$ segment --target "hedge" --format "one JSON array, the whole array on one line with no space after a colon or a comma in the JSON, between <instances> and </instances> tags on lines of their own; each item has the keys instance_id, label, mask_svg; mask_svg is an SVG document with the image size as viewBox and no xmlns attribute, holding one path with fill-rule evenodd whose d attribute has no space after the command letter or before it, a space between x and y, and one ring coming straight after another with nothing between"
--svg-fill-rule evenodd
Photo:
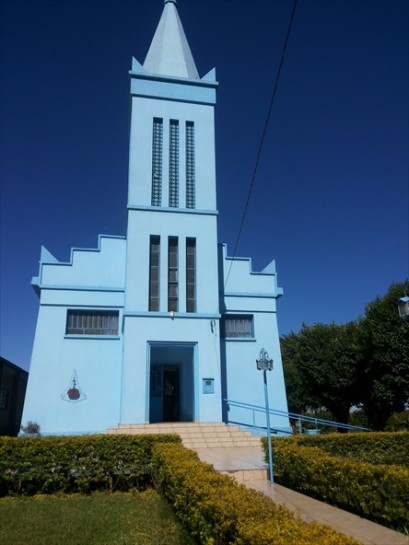
<instances>
[{"instance_id":1,"label":"hedge","mask_svg":"<svg viewBox=\"0 0 409 545\"><path fill-rule=\"evenodd\" d=\"M143 489L151 485L151 461L153 445L158 442L181 442L180 437L176 435L98 435L94 436L58 437L0 437L0 497L13 494L32 495L38 493L50 494L59 492L70 493L87 493L97 490L126 491L132 488Z\"/></svg>"},{"instance_id":2,"label":"hedge","mask_svg":"<svg viewBox=\"0 0 409 545\"><path fill-rule=\"evenodd\" d=\"M406 467L409 467L409 432L377 432L375 433L362 433L338 434L334 433L322 436L318 435L314 436L300 435L293 437L299 444L305 446L311 446L318 447L331 455L345 457L358 461L362 461L374 464L398 465Z\"/></svg>"},{"instance_id":3,"label":"hedge","mask_svg":"<svg viewBox=\"0 0 409 545\"><path fill-rule=\"evenodd\" d=\"M274 464L275 479L278 483L387 526L399 530L409 526L409 469L399 466L377 465L329 455L319 448L311 446L307 447L289 438L273 440ZM267 441L262 441L267 456Z\"/></svg>"},{"instance_id":4,"label":"hedge","mask_svg":"<svg viewBox=\"0 0 409 545\"><path fill-rule=\"evenodd\" d=\"M328 545L357 545L356 541L321 524L305 522L282 506L277 506L271 499L256 491L238 484L229 477L218 473L209 465L200 461L195 453L180 445L156 444L153 449L153 472L156 485L172 506L182 523L199 543L205 545L316 545L320 543Z\"/></svg>"}]
</instances>

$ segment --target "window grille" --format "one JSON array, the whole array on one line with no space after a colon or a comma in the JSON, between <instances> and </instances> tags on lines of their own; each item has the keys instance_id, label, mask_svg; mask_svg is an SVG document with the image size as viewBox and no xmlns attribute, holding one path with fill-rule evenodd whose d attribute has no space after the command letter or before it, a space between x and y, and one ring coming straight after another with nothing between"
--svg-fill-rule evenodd
<instances>
[{"instance_id":1,"label":"window grille","mask_svg":"<svg viewBox=\"0 0 409 545\"><path fill-rule=\"evenodd\" d=\"M186 125L186 208L195 209L195 151L194 128L194 122L187 122Z\"/></svg>"},{"instance_id":2,"label":"window grille","mask_svg":"<svg viewBox=\"0 0 409 545\"><path fill-rule=\"evenodd\" d=\"M152 158L152 189L151 202L152 206L161 206L162 190L162 159L163 137L163 120L158 118L154 118L153 123L153 135Z\"/></svg>"},{"instance_id":3,"label":"window grille","mask_svg":"<svg viewBox=\"0 0 409 545\"><path fill-rule=\"evenodd\" d=\"M174 237L169 237L168 256L168 311L178 311L178 239Z\"/></svg>"},{"instance_id":4,"label":"window grille","mask_svg":"<svg viewBox=\"0 0 409 545\"><path fill-rule=\"evenodd\" d=\"M188 238L186 241L186 308L187 312L196 312L196 239Z\"/></svg>"},{"instance_id":5,"label":"window grille","mask_svg":"<svg viewBox=\"0 0 409 545\"><path fill-rule=\"evenodd\" d=\"M223 331L224 337L229 338L254 338L253 315L226 315L223 320Z\"/></svg>"},{"instance_id":6,"label":"window grille","mask_svg":"<svg viewBox=\"0 0 409 545\"><path fill-rule=\"evenodd\" d=\"M170 120L169 150L169 207L179 207L179 122L176 120Z\"/></svg>"},{"instance_id":7,"label":"window grille","mask_svg":"<svg viewBox=\"0 0 409 545\"><path fill-rule=\"evenodd\" d=\"M98 311L76 310L67 310L67 319L66 334L87 335L118 335L118 323L119 311Z\"/></svg>"},{"instance_id":8,"label":"window grille","mask_svg":"<svg viewBox=\"0 0 409 545\"><path fill-rule=\"evenodd\" d=\"M159 300L160 286L160 236L150 236L150 248L149 281L149 311L159 311L159 306L160 298Z\"/></svg>"}]
</instances>

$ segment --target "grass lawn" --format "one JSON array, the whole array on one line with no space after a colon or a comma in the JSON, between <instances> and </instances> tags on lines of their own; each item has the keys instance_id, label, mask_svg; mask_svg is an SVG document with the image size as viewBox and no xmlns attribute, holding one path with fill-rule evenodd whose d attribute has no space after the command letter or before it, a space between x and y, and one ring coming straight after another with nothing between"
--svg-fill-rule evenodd
<instances>
[{"instance_id":1,"label":"grass lawn","mask_svg":"<svg viewBox=\"0 0 409 545\"><path fill-rule=\"evenodd\" d=\"M153 489L141 493L117 494L96 493L89 496L73 495L38 496L26 498L4 498L0 500L0 543L19 545L194 545L187 533L178 523L170 506Z\"/></svg>"}]
</instances>

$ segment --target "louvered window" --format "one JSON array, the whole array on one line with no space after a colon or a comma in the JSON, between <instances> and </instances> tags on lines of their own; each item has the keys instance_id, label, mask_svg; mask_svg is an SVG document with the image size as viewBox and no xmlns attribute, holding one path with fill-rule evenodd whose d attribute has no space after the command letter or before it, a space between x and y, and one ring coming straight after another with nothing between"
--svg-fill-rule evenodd
<instances>
[{"instance_id":1,"label":"louvered window","mask_svg":"<svg viewBox=\"0 0 409 545\"><path fill-rule=\"evenodd\" d=\"M68 310L67 317L66 334L71 335L118 335L118 323L119 311L104 311L72 310Z\"/></svg>"},{"instance_id":2,"label":"louvered window","mask_svg":"<svg viewBox=\"0 0 409 545\"><path fill-rule=\"evenodd\" d=\"M162 190L162 157L163 135L163 120L158 118L154 118L153 123L153 135L152 158L152 189L151 202L152 206L161 206Z\"/></svg>"},{"instance_id":3,"label":"louvered window","mask_svg":"<svg viewBox=\"0 0 409 545\"><path fill-rule=\"evenodd\" d=\"M194 127L194 122L187 122L186 125L186 208L195 208L195 150Z\"/></svg>"},{"instance_id":4,"label":"louvered window","mask_svg":"<svg viewBox=\"0 0 409 545\"><path fill-rule=\"evenodd\" d=\"M170 120L169 147L169 207L179 207L179 122L176 120Z\"/></svg>"},{"instance_id":5,"label":"louvered window","mask_svg":"<svg viewBox=\"0 0 409 545\"><path fill-rule=\"evenodd\" d=\"M187 312L196 312L196 239L188 238L186 241L186 308Z\"/></svg>"},{"instance_id":6,"label":"louvered window","mask_svg":"<svg viewBox=\"0 0 409 545\"><path fill-rule=\"evenodd\" d=\"M149 311L159 311L159 305L160 271L160 236L150 236L150 248L149 281Z\"/></svg>"},{"instance_id":7,"label":"louvered window","mask_svg":"<svg viewBox=\"0 0 409 545\"><path fill-rule=\"evenodd\" d=\"M169 237L168 258L168 311L178 311L178 239L174 237Z\"/></svg>"}]
</instances>

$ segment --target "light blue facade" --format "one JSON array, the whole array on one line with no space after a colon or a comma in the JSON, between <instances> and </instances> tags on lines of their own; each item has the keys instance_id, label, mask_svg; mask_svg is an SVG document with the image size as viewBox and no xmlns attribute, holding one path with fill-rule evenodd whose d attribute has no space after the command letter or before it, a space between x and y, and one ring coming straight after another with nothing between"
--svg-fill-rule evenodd
<instances>
[{"instance_id":1,"label":"light blue facade","mask_svg":"<svg viewBox=\"0 0 409 545\"><path fill-rule=\"evenodd\" d=\"M32 280L41 300L23 419L38 421L44 434L101 432L120 423L138 423L168 421L235 422L245 425L266 426L263 415L227 405L225 399L257 405L264 405L263 377L256 369L255 361L261 348L267 349L274 361L274 369L269 378L271 408L287 411L276 315L276 301L283 291L278 287L274 261L260 273L252 272L250 259L228 257L226 247L217 243L217 223L214 112L217 84L214 70L199 79L173 0L166 0L162 17L143 67L134 58L131 72L131 116L128 193L128 224L126 238L101 235L97 250L73 249L69 263L60 263L46 250L42 248L39 275ZM288 418L275 417L271 427L289 430Z\"/></svg>"}]
</instances>

